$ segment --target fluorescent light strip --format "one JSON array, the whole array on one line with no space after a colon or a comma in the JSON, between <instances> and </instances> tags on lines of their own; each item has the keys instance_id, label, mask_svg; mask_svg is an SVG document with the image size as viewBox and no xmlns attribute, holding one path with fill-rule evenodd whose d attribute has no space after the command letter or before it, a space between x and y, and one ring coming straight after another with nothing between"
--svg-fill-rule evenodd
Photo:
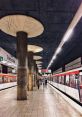
<instances>
[{"instance_id":1,"label":"fluorescent light strip","mask_svg":"<svg viewBox=\"0 0 82 117\"><path fill-rule=\"evenodd\" d=\"M63 43L64 44L67 40L68 42L68 40L72 34L73 33L73 29L69 29L65 34L64 38L62 39Z\"/></svg>"},{"instance_id":2,"label":"fluorescent light strip","mask_svg":"<svg viewBox=\"0 0 82 117\"><path fill-rule=\"evenodd\" d=\"M56 55L62 50L61 47L58 47L56 51Z\"/></svg>"},{"instance_id":3,"label":"fluorescent light strip","mask_svg":"<svg viewBox=\"0 0 82 117\"><path fill-rule=\"evenodd\" d=\"M62 50L62 46L63 46L65 42L69 40L71 35L72 35L74 29L77 24L81 18L82 16L82 2L74 17L66 32L63 37L62 40L59 45L51 60L47 68L48 69L52 64L54 60L55 58L56 60L57 53L58 55L61 50Z\"/></svg>"}]
</instances>

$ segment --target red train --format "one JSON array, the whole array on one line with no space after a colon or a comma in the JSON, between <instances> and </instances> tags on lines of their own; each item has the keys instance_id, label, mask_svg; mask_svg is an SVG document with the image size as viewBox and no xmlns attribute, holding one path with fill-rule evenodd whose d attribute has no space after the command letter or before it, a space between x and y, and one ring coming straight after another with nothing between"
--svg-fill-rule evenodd
<instances>
[{"instance_id":1,"label":"red train","mask_svg":"<svg viewBox=\"0 0 82 117\"><path fill-rule=\"evenodd\" d=\"M4 83L15 82L17 81L17 79L16 75L12 74L8 74L0 73L0 84Z\"/></svg>"},{"instance_id":2,"label":"red train","mask_svg":"<svg viewBox=\"0 0 82 117\"><path fill-rule=\"evenodd\" d=\"M66 94L71 97L75 100L81 103L82 103L82 67L75 69L64 72L58 74L54 74L50 77L48 82L56 88L61 91L65 94Z\"/></svg>"}]
</instances>

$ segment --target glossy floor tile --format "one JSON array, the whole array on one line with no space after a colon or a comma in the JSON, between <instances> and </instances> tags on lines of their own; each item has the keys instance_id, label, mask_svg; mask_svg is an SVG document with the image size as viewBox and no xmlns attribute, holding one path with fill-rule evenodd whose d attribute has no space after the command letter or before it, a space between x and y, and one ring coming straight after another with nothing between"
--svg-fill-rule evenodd
<instances>
[{"instance_id":1,"label":"glossy floor tile","mask_svg":"<svg viewBox=\"0 0 82 117\"><path fill-rule=\"evenodd\" d=\"M26 101L17 101L16 98L16 87L14 87L9 89L3 90L5 91L0 91L0 117L82 117L78 112L69 105L69 103L68 103L57 93L55 92L54 94L54 90L49 86L44 86L46 87L40 86L40 89L35 88L33 92L31 91L32 92L27 92L28 98L28 100Z\"/></svg>"}]
</instances>

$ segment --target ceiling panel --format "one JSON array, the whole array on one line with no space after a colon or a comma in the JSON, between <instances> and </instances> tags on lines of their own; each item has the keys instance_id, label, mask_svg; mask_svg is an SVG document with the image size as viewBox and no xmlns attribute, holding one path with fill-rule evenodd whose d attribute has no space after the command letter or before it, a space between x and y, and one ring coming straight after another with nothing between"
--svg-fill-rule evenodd
<instances>
[{"instance_id":1,"label":"ceiling panel","mask_svg":"<svg viewBox=\"0 0 82 117\"><path fill-rule=\"evenodd\" d=\"M81 2L81 0L0 0L0 18L1 18L6 15L15 14L21 14L34 17L35 18L39 20L43 24L45 29L42 35L39 36L32 39L33 38L28 39L28 43L31 44L38 45L42 47L43 47L44 50L37 54L43 57L43 68L45 68L47 67L52 56L54 52L57 48L63 36L71 21L79 6ZM81 20L78 24L75 30L74 31L74 35L73 33L72 37L69 42L66 43L63 47L63 49L60 55L58 55L57 59L52 66L51 69L54 70L58 68L76 58L80 56L82 56L82 29L82 18ZM16 38L6 34L4 32L0 31L0 47L2 47L7 51L14 56L16 56Z\"/></svg>"}]
</instances>

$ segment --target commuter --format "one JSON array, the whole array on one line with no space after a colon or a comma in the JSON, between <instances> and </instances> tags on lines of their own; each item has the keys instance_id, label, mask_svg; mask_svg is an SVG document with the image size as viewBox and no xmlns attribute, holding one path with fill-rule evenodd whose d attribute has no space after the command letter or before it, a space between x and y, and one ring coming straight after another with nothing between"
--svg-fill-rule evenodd
<instances>
[{"instance_id":1,"label":"commuter","mask_svg":"<svg viewBox=\"0 0 82 117\"><path fill-rule=\"evenodd\" d=\"M47 78L45 81L45 85L47 85Z\"/></svg>"},{"instance_id":2,"label":"commuter","mask_svg":"<svg viewBox=\"0 0 82 117\"><path fill-rule=\"evenodd\" d=\"M40 82L38 78L36 83L39 90L40 84Z\"/></svg>"}]
</instances>

